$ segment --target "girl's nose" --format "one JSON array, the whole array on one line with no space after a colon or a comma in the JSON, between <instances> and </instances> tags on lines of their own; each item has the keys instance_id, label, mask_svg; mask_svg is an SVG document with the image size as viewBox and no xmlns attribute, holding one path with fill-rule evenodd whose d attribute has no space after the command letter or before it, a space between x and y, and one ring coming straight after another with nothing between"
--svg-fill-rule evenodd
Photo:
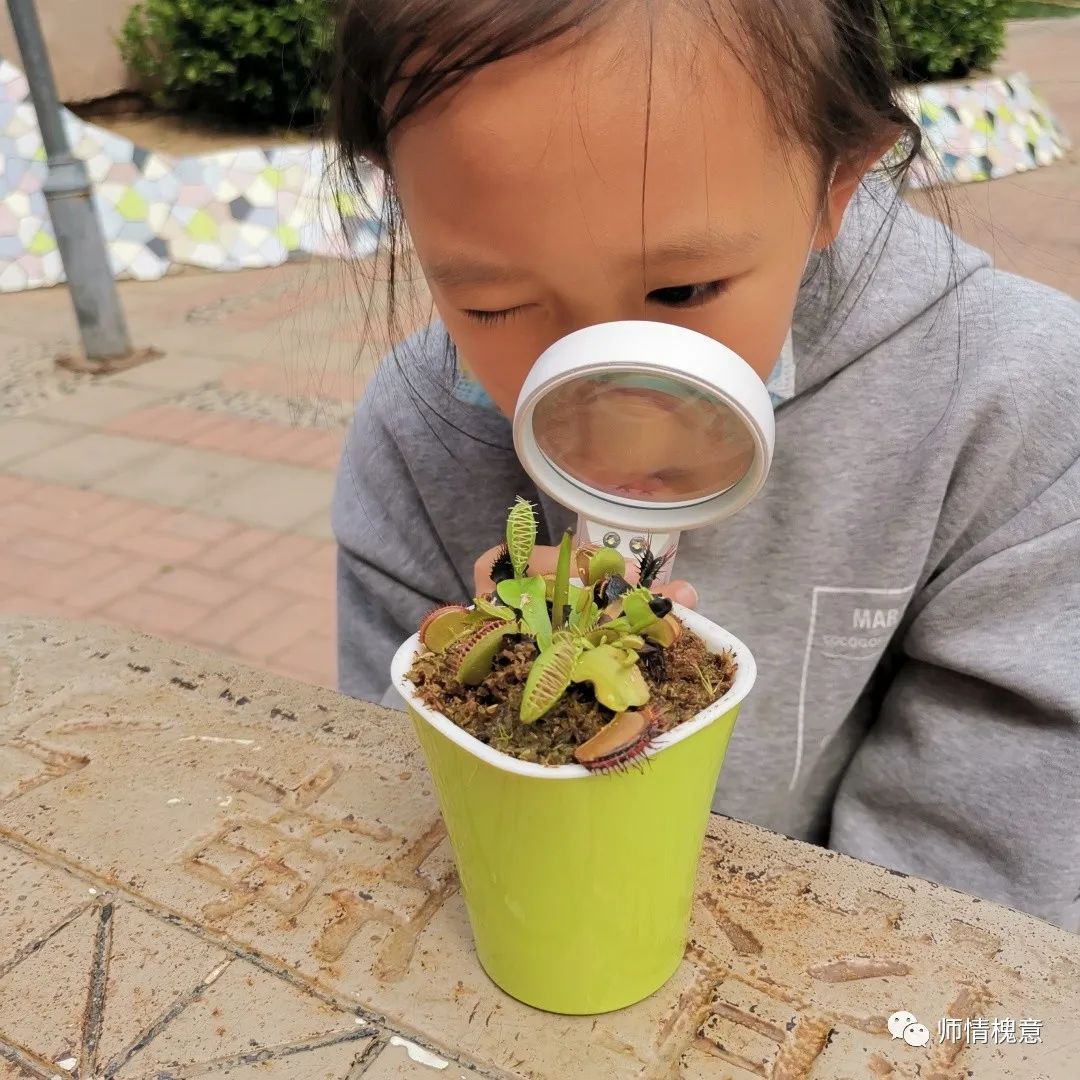
<instances>
[{"instance_id":1,"label":"girl's nose","mask_svg":"<svg viewBox=\"0 0 1080 1080\"><path fill-rule=\"evenodd\" d=\"M576 287L563 293L553 312L555 327L559 337L590 326L609 322L642 320L647 318L646 302L640 274L628 279L626 273L617 273L610 267L595 266L575 278Z\"/></svg>"}]
</instances>

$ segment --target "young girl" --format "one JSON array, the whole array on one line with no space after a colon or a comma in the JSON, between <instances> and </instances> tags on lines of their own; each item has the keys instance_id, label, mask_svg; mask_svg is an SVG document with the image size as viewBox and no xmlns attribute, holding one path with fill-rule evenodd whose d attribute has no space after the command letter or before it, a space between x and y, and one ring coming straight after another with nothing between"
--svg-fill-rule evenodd
<instances>
[{"instance_id":1,"label":"young girl","mask_svg":"<svg viewBox=\"0 0 1080 1080\"><path fill-rule=\"evenodd\" d=\"M340 684L345 693L382 700L394 649L442 601L464 601L483 585L493 546L515 495L530 497L542 510L542 537L549 545L574 521L536 491L514 456L509 418L529 368L546 346L583 325L642 317L691 327L728 345L751 364L773 392L777 454L766 490L732 520L684 535L676 567L696 587L696 605L747 642L760 670L727 755L715 810L1011 905L1072 929L1080 923L1080 305L1047 288L994 271L985 255L912 210L894 193L919 148L919 129L897 104L879 44L877 0L350 0L341 23L336 133L346 165L372 162L385 173L391 253L400 252L404 221L439 316L393 351L360 402L339 473L333 524L339 542ZM677 582L670 593L694 603L694 589Z\"/></svg>"}]
</instances>

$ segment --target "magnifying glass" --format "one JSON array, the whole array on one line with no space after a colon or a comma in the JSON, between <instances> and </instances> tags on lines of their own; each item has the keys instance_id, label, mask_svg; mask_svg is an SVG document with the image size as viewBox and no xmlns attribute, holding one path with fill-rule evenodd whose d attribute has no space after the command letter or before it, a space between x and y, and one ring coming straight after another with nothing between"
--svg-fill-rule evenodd
<instances>
[{"instance_id":1,"label":"magnifying glass","mask_svg":"<svg viewBox=\"0 0 1080 1080\"><path fill-rule=\"evenodd\" d=\"M734 352L709 337L683 327L648 321L622 321L592 325L560 339L542 354L527 377L516 406L513 429L516 453L538 488L578 515L578 541L615 548L633 565L647 548L665 559L656 582L668 581L681 532L725 519L746 505L762 488L771 465L774 443L774 413L767 389L755 371Z\"/></svg>"}]
</instances>

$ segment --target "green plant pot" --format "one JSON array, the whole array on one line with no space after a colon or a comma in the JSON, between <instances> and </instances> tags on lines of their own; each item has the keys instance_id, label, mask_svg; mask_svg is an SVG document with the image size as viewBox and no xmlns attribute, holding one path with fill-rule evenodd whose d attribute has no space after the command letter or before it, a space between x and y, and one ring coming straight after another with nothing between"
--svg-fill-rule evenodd
<instances>
[{"instance_id":1,"label":"green plant pot","mask_svg":"<svg viewBox=\"0 0 1080 1080\"><path fill-rule=\"evenodd\" d=\"M676 607L676 614L715 651L731 648L739 665L735 682L725 697L655 742L642 762L623 773L591 774L578 765L548 767L521 762L490 748L417 700L407 675L420 642L415 636L400 647L393 664L394 683L407 702L432 776L452 846L479 961L493 981L508 994L532 1007L563 1014L598 1014L626 1007L651 995L672 977L683 958L697 869L715 787L740 705L755 682L756 666L747 646L695 613Z\"/></svg>"}]
</instances>

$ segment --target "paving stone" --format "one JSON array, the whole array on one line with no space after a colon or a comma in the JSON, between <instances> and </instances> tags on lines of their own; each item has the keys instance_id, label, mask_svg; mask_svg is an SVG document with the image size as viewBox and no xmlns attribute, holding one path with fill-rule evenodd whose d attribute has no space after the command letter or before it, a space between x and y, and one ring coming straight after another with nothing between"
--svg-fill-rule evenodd
<instances>
[{"instance_id":1,"label":"paving stone","mask_svg":"<svg viewBox=\"0 0 1080 1080\"><path fill-rule=\"evenodd\" d=\"M161 456L163 449L158 443L123 436L90 432L7 465L8 470L20 475L70 486L91 485L131 465Z\"/></svg>"},{"instance_id":2,"label":"paving stone","mask_svg":"<svg viewBox=\"0 0 1080 1080\"><path fill-rule=\"evenodd\" d=\"M50 867L8 847L0 845L0 926L0 973L9 971L20 957L55 930L74 919L92 903L94 898L87 885L64 872ZM36 771L27 773L27 790L53 779L54 775L42 771L43 763L39 758ZM4 802L13 792L0 790L0 820L2 820ZM10 741L3 748L0 760L16 752Z\"/></svg>"},{"instance_id":3,"label":"paving stone","mask_svg":"<svg viewBox=\"0 0 1080 1080\"><path fill-rule=\"evenodd\" d=\"M184 391L215 382L234 365L218 357L193 355L185 349L183 355L166 355L159 359L153 360L112 377L118 384L154 390Z\"/></svg>"},{"instance_id":4,"label":"paving stone","mask_svg":"<svg viewBox=\"0 0 1080 1080\"><path fill-rule=\"evenodd\" d=\"M319 601L298 601L291 604L277 615L273 620L267 620L240 636L232 643L235 650L243 656L259 659L281 654L285 650L290 649L310 634L326 634L334 626L334 605L330 599Z\"/></svg>"},{"instance_id":5,"label":"paving stone","mask_svg":"<svg viewBox=\"0 0 1080 1080\"><path fill-rule=\"evenodd\" d=\"M365 1080L431 1080L435 1077L440 1077L444 1080L470 1080L474 1074L459 1067L402 1037L394 1036L391 1041L362 1075Z\"/></svg>"},{"instance_id":6,"label":"paving stone","mask_svg":"<svg viewBox=\"0 0 1080 1080\"><path fill-rule=\"evenodd\" d=\"M355 1015L331 1006L245 961L235 959L224 972L155 1038L116 1074L124 1078L245 1055L267 1048L281 1048L307 1043L321 1036L337 1034L357 1039L358 1031Z\"/></svg>"},{"instance_id":7,"label":"paving stone","mask_svg":"<svg viewBox=\"0 0 1080 1080\"><path fill-rule=\"evenodd\" d=\"M55 760L56 756L48 749L26 740L19 739L5 746L5 752L0 761L0 801L14 797L54 778L62 765ZM78 757L71 759L71 771L76 771L80 766Z\"/></svg>"},{"instance_id":8,"label":"paving stone","mask_svg":"<svg viewBox=\"0 0 1080 1080\"><path fill-rule=\"evenodd\" d=\"M288 1047L277 1056L266 1058L252 1064L227 1065L215 1070L210 1076L224 1076L234 1080L341 1080L354 1080L354 1064L362 1057L371 1040L367 1038L352 1038L345 1041L333 1041L326 1045L319 1045L319 1040L312 1040L308 1047Z\"/></svg>"},{"instance_id":9,"label":"paving stone","mask_svg":"<svg viewBox=\"0 0 1080 1080\"><path fill-rule=\"evenodd\" d=\"M281 535L257 552L237 563L233 569L233 574L246 581L275 580L285 571L300 564L318 550L319 545L309 538L292 535Z\"/></svg>"},{"instance_id":10,"label":"paving stone","mask_svg":"<svg viewBox=\"0 0 1080 1080\"><path fill-rule=\"evenodd\" d=\"M0 655L17 658L21 673L0 718L22 715L19 737L60 755L54 774L3 803L4 830L54 860L77 862L102 887L116 887L154 918L175 917L242 955L124 1066L123 1077L170 1070L178 1060L249 1069L256 1062L236 1057L252 1039L280 1065L282 1046L312 1054L311 1040L345 1034L354 1017L313 1003L295 980L384 1019L382 1037L411 1034L438 1055L507 1077L660 1077L799 1080L923 1075L950 1080L1023 1080L1068 1077L1075 1049L1075 1003L1080 992L1080 938L1009 910L725 819L712 821L699 873L690 946L675 977L646 1002L602 1017L563 1017L537 1012L507 998L486 978L477 962L430 781L409 725L400 715L230 665L181 648L98 628L0 621ZM935 1029L939 1017L989 1015L1042 1019L1042 1043L1020 1047L899 1047L887 1032L886 1017L902 1007ZM368 1073L406 1065L389 1056L364 1061ZM71 1038L58 1005L58 1048Z\"/></svg>"},{"instance_id":11,"label":"paving stone","mask_svg":"<svg viewBox=\"0 0 1080 1080\"><path fill-rule=\"evenodd\" d=\"M99 1070L120 1057L173 1006L187 995L231 956L227 952L160 918L156 918L130 904L120 903L114 907L110 930L111 937L97 1057Z\"/></svg>"},{"instance_id":12,"label":"paving stone","mask_svg":"<svg viewBox=\"0 0 1080 1080\"><path fill-rule=\"evenodd\" d=\"M291 529L310 519L317 513L328 513L334 482L334 476L326 471L278 464L261 464L250 468L242 477L192 503L191 509L220 516L269 529Z\"/></svg>"},{"instance_id":13,"label":"paving stone","mask_svg":"<svg viewBox=\"0 0 1080 1080\"><path fill-rule=\"evenodd\" d=\"M188 512L180 511L159 524L158 530L168 535L189 539L201 540L216 546L239 531L239 526L232 523Z\"/></svg>"},{"instance_id":14,"label":"paving stone","mask_svg":"<svg viewBox=\"0 0 1080 1080\"><path fill-rule=\"evenodd\" d=\"M32 494L36 489L37 485L33 482L24 478L10 475L0 474L0 502L8 503Z\"/></svg>"},{"instance_id":15,"label":"paving stone","mask_svg":"<svg viewBox=\"0 0 1080 1080\"><path fill-rule=\"evenodd\" d=\"M81 584L77 584L64 594L63 601L79 612L91 612L102 609L128 596L161 573L162 568L160 560L135 558L127 554L122 566L110 568L103 567Z\"/></svg>"},{"instance_id":16,"label":"paving stone","mask_svg":"<svg viewBox=\"0 0 1080 1080\"><path fill-rule=\"evenodd\" d=\"M208 605L161 594L157 592L140 590L124 595L100 611L98 615L105 620L174 638L178 637L196 623L206 618L212 609Z\"/></svg>"},{"instance_id":17,"label":"paving stone","mask_svg":"<svg viewBox=\"0 0 1080 1080\"><path fill-rule=\"evenodd\" d=\"M305 681L332 688L337 687L337 659L336 640L329 633L310 635L295 643L286 650L270 657L267 665L272 669ZM327 607L326 626L331 629L334 624L334 614L332 606Z\"/></svg>"},{"instance_id":18,"label":"paving stone","mask_svg":"<svg viewBox=\"0 0 1080 1080\"><path fill-rule=\"evenodd\" d=\"M234 599L250 586L243 582L188 567L179 566L153 580L148 587L152 591L179 598L186 598L197 603L212 606L220 606Z\"/></svg>"},{"instance_id":19,"label":"paving stone","mask_svg":"<svg viewBox=\"0 0 1080 1080\"><path fill-rule=\"evenodd\" d=\"M0 423L0 466L6 466L10 463L60 445L77 437L82 431L64 425L52 423L30 416L5 418Z\"/></svg>"},{"instance_id":20,"label":"paving stone","mask_svg":"<svg viewBox=\"0 0 1080 1080\"><path fill-rule=\"evenodd\" d=\"M211 451L180 447L157 447L153 458L116 471L96 486L99 490L161 505L189 509L205 502L204 493L236 482L260 467L247 460Z\"/></svg>"},{"instance_id":21,"label":"paving stone","mask_svg":"<svg viewBox=\"0 0 1080 1080\"><path fill-rule=\"evenodd\" d=\"M44 1060L56 1063L73 1056L78 1059L81 1051L83 1014L86 1007L99 918L97 911L90 908L54 935L0 979L0 1037L31 1051Z\"/></svg>"},{"instance_id":22,"label":"paving stone","mask_svg":"<svg viewBox=\"0 0 1080 1080\"><path fill-rule=\"evenodd\" d=\"M295 596L266 585L254 588L234 601L228 602L205 619L187 628L184 636L196 644L221 649L227 647L231 648L235 641L247 633L257 624L275 619L295 602Z\"/></svg>"},{"instance_id":23,"label":"paving stone","mask_svg":"<svg viewBox=\"0 0 1080 1080\"><path fill-rule=\"evenodd\" d=\"M72 393L57 399L35 412L35 416L42 419L67 422L84 426L95 426L107 424L124 415L148 407L162 398L162 392L133 386L112 385L108 383L93 383Z\"/></svg>"},{"instance_id":24,"label":"paving stone","mask_svg":"<svg viewBox=\"0 0 1080 1080\"><path fill-rule=\"evenodd\" d=\"M302 535L325 540L335 540L328 504L326 509L321 511L305 521L296 526L296 531Z\"/></svg>"}]
</instances>

